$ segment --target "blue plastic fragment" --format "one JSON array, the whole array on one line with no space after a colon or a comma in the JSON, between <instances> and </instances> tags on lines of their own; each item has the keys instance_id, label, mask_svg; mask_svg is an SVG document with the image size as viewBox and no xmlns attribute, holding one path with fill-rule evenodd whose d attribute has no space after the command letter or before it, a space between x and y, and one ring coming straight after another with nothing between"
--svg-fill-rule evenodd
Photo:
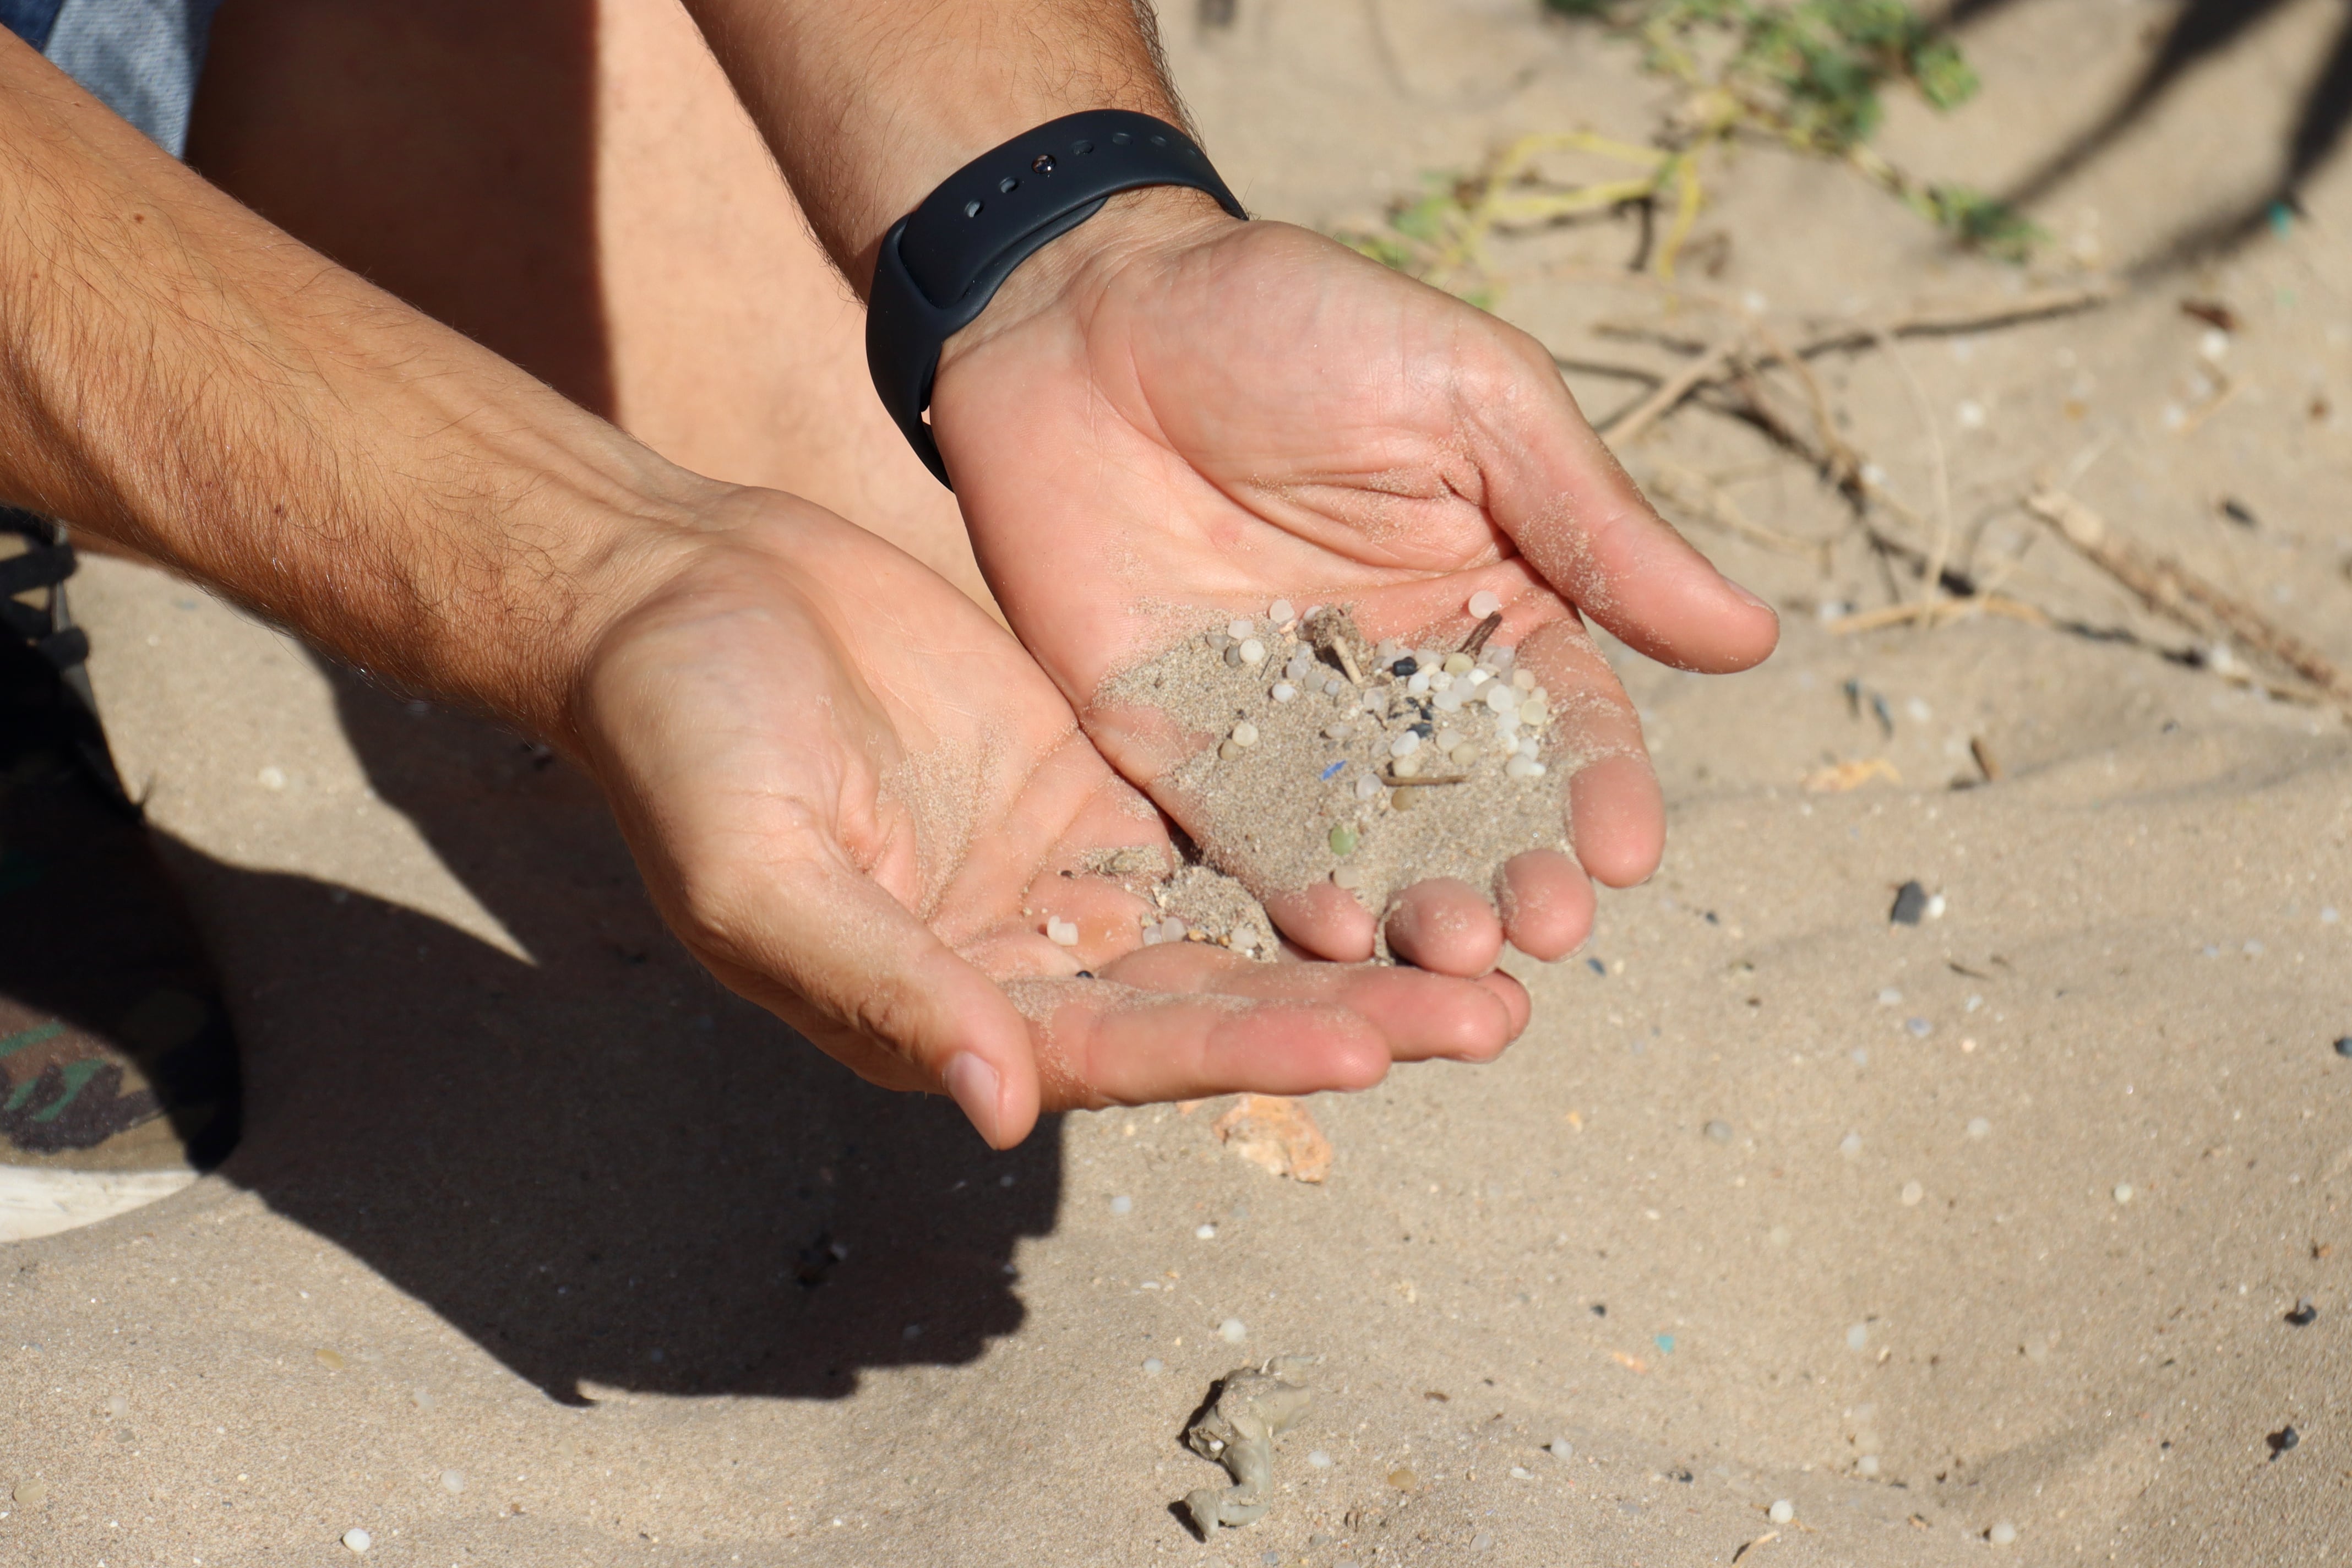
<instances>
[{"instance_id":1,"label":"blue plastic fragment","mask_svg":"<svg viewBox=\"0 0 2352 1568\"><path fill-rule=\"evenodd\" d=\"M1587 958L1586 963L1587 967L1597 975L1606 975L1606 969L1602 963L1596 958Z\"/></svg>"},{"instance_id":2,"label":"blue plastic fragment","mask_svg":"<svg viewBox=\"0 0 2352 1568\"><path fill-rule=\"evenodd\" d=\"M1662 1352L1669 1354L1674 1352L1676 1342L1675 1335L1663 1333L1654 1336L1654 1343Z\"/></svg>"},{"instance_id":3,"label":"blue plastic fragment","mask_svg":"<svg viewBox=\"0 0 2352 1568\"><path fill-rule=\"evenodd\" d=\"M1346 765L1345 758L1332 763L1323 770L1320 775L1321 780L1328 782L1340 771Z\"/></svg>"}]
</instances>

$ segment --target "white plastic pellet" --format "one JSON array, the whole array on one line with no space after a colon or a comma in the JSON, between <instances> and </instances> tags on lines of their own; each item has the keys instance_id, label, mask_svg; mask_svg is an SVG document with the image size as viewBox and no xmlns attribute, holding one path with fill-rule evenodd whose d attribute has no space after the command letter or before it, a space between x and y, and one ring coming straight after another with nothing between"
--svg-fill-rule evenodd
<instances>
[{"instance_id":1,"label":"white plastic pellet","mask_svg":"<svg viewBox=\"0 0 2352 1568\"><path fill-rule=\"evenodd\" d=\"M1260 738L1257 727L1251 721L1244 720L1235 724L1231 731L1231 739L1243 746L1255 745Z\"/></svg>"},{"instance_id":2,"label":"white plastic pellet","mask_svg":"<svg viewBox=\"0 0 2352 1568\"><path fill-rule=\"evenodd\" d=\"M1475 666L1475 660L1466 653L1455 652L1445 656L1442 667L1446 673L1456 676L1466 675Z\"/></svg>"},{"instance_id":3,"label":"white plastic pellet","mask_svg":"<svg viewBox=\"0 0 2352 1568\"><path fill-rule=\"evenodd\" d=\"M1189 933L1184 921L1171 917L1163 921L1160 925L1161 942L1166 942L1185 941Z\"/></svg>"},{"instance_id":4,"label":"white plastic pellet","mask_svg":"<svg viewBox=\"0 0 2352 1568\"><path fill-rule=\"evenodd\" d=\"M1547 1447L1548 1451L1558 1460L1566 1461L1573 1458L1574 1449L1572 1445L1566 1437L1555 1437Z\"/></svg>"},{"instance_id":5,"label":"white plastic pellet","mask_svg":"<svg viewBox=\"0 0 2352 1568\"><path fill-rule=\"evenodd\" d=\"M1214 1239L1217 1234L1215 1226L1212 1224L1203 1223L1196 1227L1194 1234L1197 1239L1205 1240Z\"/></svg>"},{"instance_id":6,"label":"white plastic pellet","mask_svg":"<svg viewBox=\"0 0 2352 1568\"><path fill-rule=\"evenodd\" d=\"M1265 649L1262 641L1255 637L1248 637L1240 642L1236 650L1243 664L1252 666L1261 664L1265 657Z\"/></svg>"},{"instance_id":7,"label":"white plastic pellet","mask_svg":"<svg viewBox=\"0 0 2352 1568\"><path fill-rule=\"evenodd\" d=\"M1377 780L1367 773L1359 776L1354 786L1355 796L1360 800L1369 801L1378 795L1381 787Z\"/></svg>"},{"instance_id":8,"label":"white plastic pellet","mask_svg":"<svg viewBox=\"0 0 2352 1568\"><path fill-rule=\"evenodd\" d=\"M1501 609L1502 602L1497 595L1488 590L1481 590L1471 596L1467 605L1468 614L1482 620Z\"/></svg>"},{"instance_id":9,"label":"white plastic pellet","mask_svg":"<svg viewBox=\"0 0 2352 1568\"><path fill-rule=\"evenodd\" d=\"M1507 777L1521 780L1539 776L1542 765L1532 759L1514 754L1507 763L1504 770Z\"/></svg>"},{"instance_id":10,"label":"white plastic pellet","mask_svg":"<svg viewBox=\"0 0 2352 1568\"><path fill-rule=\"evenodd\" d=\"M1334 740L1345 740L1352 734L1352 726L1345 720L1333 721L1326 726L1323 732L1326 737Z\"/></svg>"},{"instance_id":11,"label":"white plastic pellet","mask_svg":"<svg viewBox=\"0 0 2352 1568\"><path fill-rule=\"evenodd\" d=\"M347 1531L341 1538L341 1542L347 1549L355 1553L363 1553L373 1545L373 1536L365 1529L354 1527Z\"/></svg>"},{"instance_id":12,"label":"white plastic pellet","mask_svg":"<svg viewBox=\"0 0 2352 1568\"><path fill-rule=\"evenodd\" d=\"M1286 680L1277 682L1272 687L1269 695L1276 702L1286 702L1295 699L1298 693L1297 688Z\"/></svg>"},{"instance_id":13,"label":"white plastic pellet","mask_svg":"<svg viewBox=\"0 0 2352 1568\"><path fill-rule=\"evenodd\" d=\"M1465 678L1469 685L1475 689L1493 679L1493 672L1484 668L1474 668Z\"/></svg>"},{"instance_id":14,"label":"white plastic pellet","mask_svg":"<svg viewBox=\"0 0 2352 1568\"><path fill-rule=\"evenodd\" d=\"M1131 1195L1120 1194L1112 1197L1109 1201L1108 1207L1113 1215L1123 1215L1132 1211L1133 1202Z\"/></svg>"},{"instance_id":15,"label":"white plastic pellet","mask_svg":"<svg viewBox=\"0 0 2352 1568\"><path fill-rule=\"evenodd\" d=\"M1420 749L1421 737L1411 730L1396 736L1391 742L1389 750L1391 757L1402 758L1411 756Z\"/></svg>"},{"instance_id":16,"label":"white plastic pellet","mask_svg":"<svg viewBox=\"0 0 2352 1568\"><path fill-rule=\"evenodd\" d=\"M1164 1363L1158 1357L1147 1357L1141 1364L1142 1370L1147 1375L1157 1375L1164 1370Z\"/></svg>"},{"instance_id":17,"label":"white plastic pellet","mask_svg":"<svg viewBox=\"0 0 2352 1568\"><path fill-rule=\"evenodd\" d=\"M1511 682L1515 687L1523 691L1532 690L1536 684L1536 679L1532 672L1525 669L1517 669L1510 676Z\"/></svg>"},{"instance_id":18,"label":"white plastic pellet","mask_svg":"<svg viewBox=\"0 0 2352 1568\"><path fill-rule=\"evenodd\" d=\"M1517 749L1517 754L1531 760L1538 759L1540 752L1540 742L1532 736L1518 742Z\"/></svg>"},{"instance_id":19,"label":"white plastic pellet","mask_svg":"<svg viewBox=\"0 0 2352 1568\"><path fill-rule=\"evenodd\" d=\"M1078 927L1073 922L1055 916L1048 919L1045 929L1049 940L1058 945L1068 947L1076 945L1079 934Z\"/></svg>"},{"instance_id":20,"label":"white plastic pellet","mask_svg":"<svg viewBox=\"0 0 2352 1568\"><path fill-rule=\"evenodd\" d=\"M1269 605L1268 619L1277 628L1296 619L1295 609L1291 602L1285 598L1277 598Z\"/></svg>"},{"instance_id":21,"label":"white plastic pellet","mask_svg":"<svg viewBox=\"0 0 2352 1568\"><path fill-rule=\"evenodd\" d=\"M1219 1337L1229 1343L1238 1343L1247 1337L1246 1325L1237 1318L1228 1318L1220 1324L1218 1331Z\"/></svg>"},{"instance_id":22,"label":"white plastic pellet","mask_svg":"<svg viewBox=\"0 0 2352 1568\"><path fill-rule=\"evenodd\" d=\"M1866 1348L1869 1336L1869 1327L1864 1323L1853 1324L1846 1331L1845 1342L1850 1350L1860 1351Z\"/></svg>"},{"instance_id":23,"label":"white plastic pellet","mask_svg":"<svg viewBox=\"0 0 2352 1568\"><path fill-rule=\"evenodd\" d=\"M1498 670L1508 671L1516 660L1516 647L1490 643L1485 652L1486 660Z\"/></svg>"},{"instance_id":24,"label":"white plastic pellet","mask_svg":"<svg viewBox=\"0 0 2352 1568\"><path fill-rule=\"evenodd\" d=\"M1542 700L1531 698L1517 707L1517 716L1520 721L1531 725L1540 725L1546 722L1549 717L1547 706Z\"/></svg>"},{"instance_id":25,"label":"white plastic pellet","mask_svg":"<svg viewBox=\"0 0 2352 1568\"><path fill-rule=\"evenodd\" d=\"M1429 671L1427 679L1427 690L1442 693L1453 688L1455 683L1454 676L1441 668Z\"/></svg>"},{"instance_id":26,"label":"white plastic pellet","mask_svg":"<svg viewBox=\"0 0 2352 1568\"><path fill-rule=\"evenodd\" d=\"M1307 1461L1311 1468L1330 1468L1333 1464L1333 1459L1328 1451L1318 1449L1309 1452Z\"/></svg>"},{"instance_id":27,"label":"white plastic pellet","mask_svg":"<svg viewBox=\"0 0 2352 1568\"><path fill-rule=\"evenodd\" d=\"M2013 1523L2004 1520L1994 1524L1987 1534L1991 1544L2004 1547L2013 1544L2019 1532Z\"/></svg>"},{"instance_id":28,"label":"white plastic pellet","mask_svg":"<svg viewBox=\"0 0 2352 1568\"><path fill-rule=\"evenodd\" d=\"M1513 688L1497 684L1490 689L1485 699L1488 707L1496 714L1519 711L1523 701L1520 696Z\"/></svg>"},{"instance_id":29,"label":"white plastic pellet","mask_svg":"<svg viewBox=\"0 0 2352 1568\"><path fill-rule=\"evenodd\" d=\"M1459 711L1465 704L1465 699L1459 688L1439 691L1434 698L1434 705L1439 710L1450 713Z\"/></svg>"},{"instance_id":30,"label":"white plastic pellet","mask_svg":"<svg viewBox=\"0 0 2352 1568\"><path fill-rule=\"evenodd\" d=\"M466 1477L460 1469L449 1468L441 1473L440 1481L445 1489L454 1494L462 1493L466 1485Z\"/></svg>"},{"instance_id":31,"label":"white plastic pellet","mask_svg":"<svg viewBox=\"0 0 2352 1568\"><path fill-rule=\"evenodd\" d=\"M1413 695L1423 695L1427 693L1430 688L1431 673L1424 668L1418 671L1407 680L1407 691Z\"/></svg>"},{"instance_id":32,"label":"white plastic pellet","mask_svg":"<svg viewBox=\"0 0 2352 1568\"><path fill-rule=\"evenodd\" d=\"M1768 1511L1768 1519L1776 1525L1786 1525L1794 1520L1795 1509L1791 1500L1785 1499L1774 1500Z\"/></svg>"},{"instance_id":33,"label":"white plastic pellet","mask_svg":"<svg viewBox=\"0 0 2352 1568\"><path fill-rule=\"evenodd\" d=\"M1228 636L1237 640L1251 637L1255 630L1254 623L1249 620L1237 618L1228 624L1225 629Z\"/></svg>"}]
</instances>

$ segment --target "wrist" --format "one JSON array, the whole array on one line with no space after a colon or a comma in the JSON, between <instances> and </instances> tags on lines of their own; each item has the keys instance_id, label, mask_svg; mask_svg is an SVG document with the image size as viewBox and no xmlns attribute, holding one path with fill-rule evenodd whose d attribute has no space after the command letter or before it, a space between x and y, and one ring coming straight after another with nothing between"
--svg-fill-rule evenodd
<instances>
[{"instance_id":1,"label":"wrist","mask_svg":"<svg viewBox=\"0 0 2352 1568\"><path fill-rule=\"evenodd\" d=\"M1150 186L1117 195L1093 217L1039 249L1008 277L979 317L947 341L941 351L937 379L945 382L954 366L995 337L1047 313L1077 310L1129 267L1209 245L1244 226L1206 192L1187 186Z\"/></svg>"}]
</instances>

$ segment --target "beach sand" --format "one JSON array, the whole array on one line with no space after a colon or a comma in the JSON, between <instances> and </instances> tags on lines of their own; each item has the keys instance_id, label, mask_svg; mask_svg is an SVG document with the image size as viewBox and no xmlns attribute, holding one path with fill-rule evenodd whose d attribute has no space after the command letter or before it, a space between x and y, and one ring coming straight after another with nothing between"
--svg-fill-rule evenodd
<instances>
[{"instance_id":1,"label":"beach sand","mask_svg":"<svg viewBox=\"0 0 2352 1568\"><path fill-rule=\"evenodd\" d=\"M2234 258L2161 271L2104 311L1821 364L1888 488L1933 518L1936 444L1977 564L2059 626L2000 617L1839 636L1821 607L1879 608L1915 582L1881 569L1811 476L1727 420L1685 412L1627 456L1711 475L1758 529L1839 539L1827 567L1691 519L1692 538L1785 611L1784 650L1752 675L1703 679L1625 661L1673 811L1666 866L1647 887L1606 897L1588 950L1528 976L1536 1022L1497 1065L1402 1068L1375 1090L1312 1102L1334 1158L1320 1184L1272 1176L1215 1138L1222 1102L1060 1117L1012 1153L988 1153L947 1105L869 1090L704 977L661 931L590 786L497 729L390 697L159 574L94 560L76 586L116 745L215 945L247 1051L247 1142L223 1173L114 1222L0 1249L0 1563L332 1564L355 1527L386 1563L1749 1564L2332 1562L2352 1539L2352 749L2339 717L2232 682L2011 504L2046 468L2106 517L2351 663L2351 181L2341 160ZM1242 4L1231 32L1169 17L1173 57L1218 160L1255 208L1333 227L1511 132L1580 123L1640 135L1661 98L1622 47L1537 20L1531 5ZM2203 65L2035 209L2058 249L2124 268L2264 191L2335 16L2301 4ZM2000 295L2015 273L1944 251L1920 222L1839 168L1748 153L1702 223L1733 237L1719 288L1787 312ZM1884 144L1911 166L2000 188L2095 122L2147 55L2110 0L2003 8L1969 35L1987 92L1948 122L1898 101ZM1316 1406L1279 1442L1274 1512L1201 1545L1171 1506L1221 1473L1180 1443L1213 1380L1238 1363L1315 1352ZM1654 299L1541 276L1544 266L1622 264L1629 225L1529 240L1498 307L1570 357L1634 358L1594 323L1655 314ZM2217 348L2180 299L2224 300L2242 322ZM1596 417L1646 389L1572 372ZM1909 880L1944 901L1915 926L1889 921Z\"/></svg>"}]
</instances>

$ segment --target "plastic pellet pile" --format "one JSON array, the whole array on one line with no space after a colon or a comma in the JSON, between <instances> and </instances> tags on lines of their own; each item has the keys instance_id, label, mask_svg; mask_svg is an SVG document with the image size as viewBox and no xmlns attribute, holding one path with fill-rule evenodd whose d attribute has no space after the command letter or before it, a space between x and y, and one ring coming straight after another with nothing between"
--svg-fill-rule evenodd
<instances>
[{"instance_id":1,"label":"plastic pellet pile","mask_svg":"<svg viewBox=\"0 0 2352 1568\"><path fill-rule=\"evenodd\" d=\"M1199 803L1194 817L1206 862L1266 893L1297 890L1328 879L1378 912L1402 889L1429 878L1455 878L1487 890L1507 860L1528 849L1568 847L1563 766L1549 693L1495 638L1499 602L1482 593L1466 605L1480 629L1451 646L1364 641L1345 609L1295 610L1277 600L1263 620L1237 619L1211 628L1107 683L1100 702L1160 710L1199 741L1199 748L1162 783Z\"/></svg>"}]
</instances>

